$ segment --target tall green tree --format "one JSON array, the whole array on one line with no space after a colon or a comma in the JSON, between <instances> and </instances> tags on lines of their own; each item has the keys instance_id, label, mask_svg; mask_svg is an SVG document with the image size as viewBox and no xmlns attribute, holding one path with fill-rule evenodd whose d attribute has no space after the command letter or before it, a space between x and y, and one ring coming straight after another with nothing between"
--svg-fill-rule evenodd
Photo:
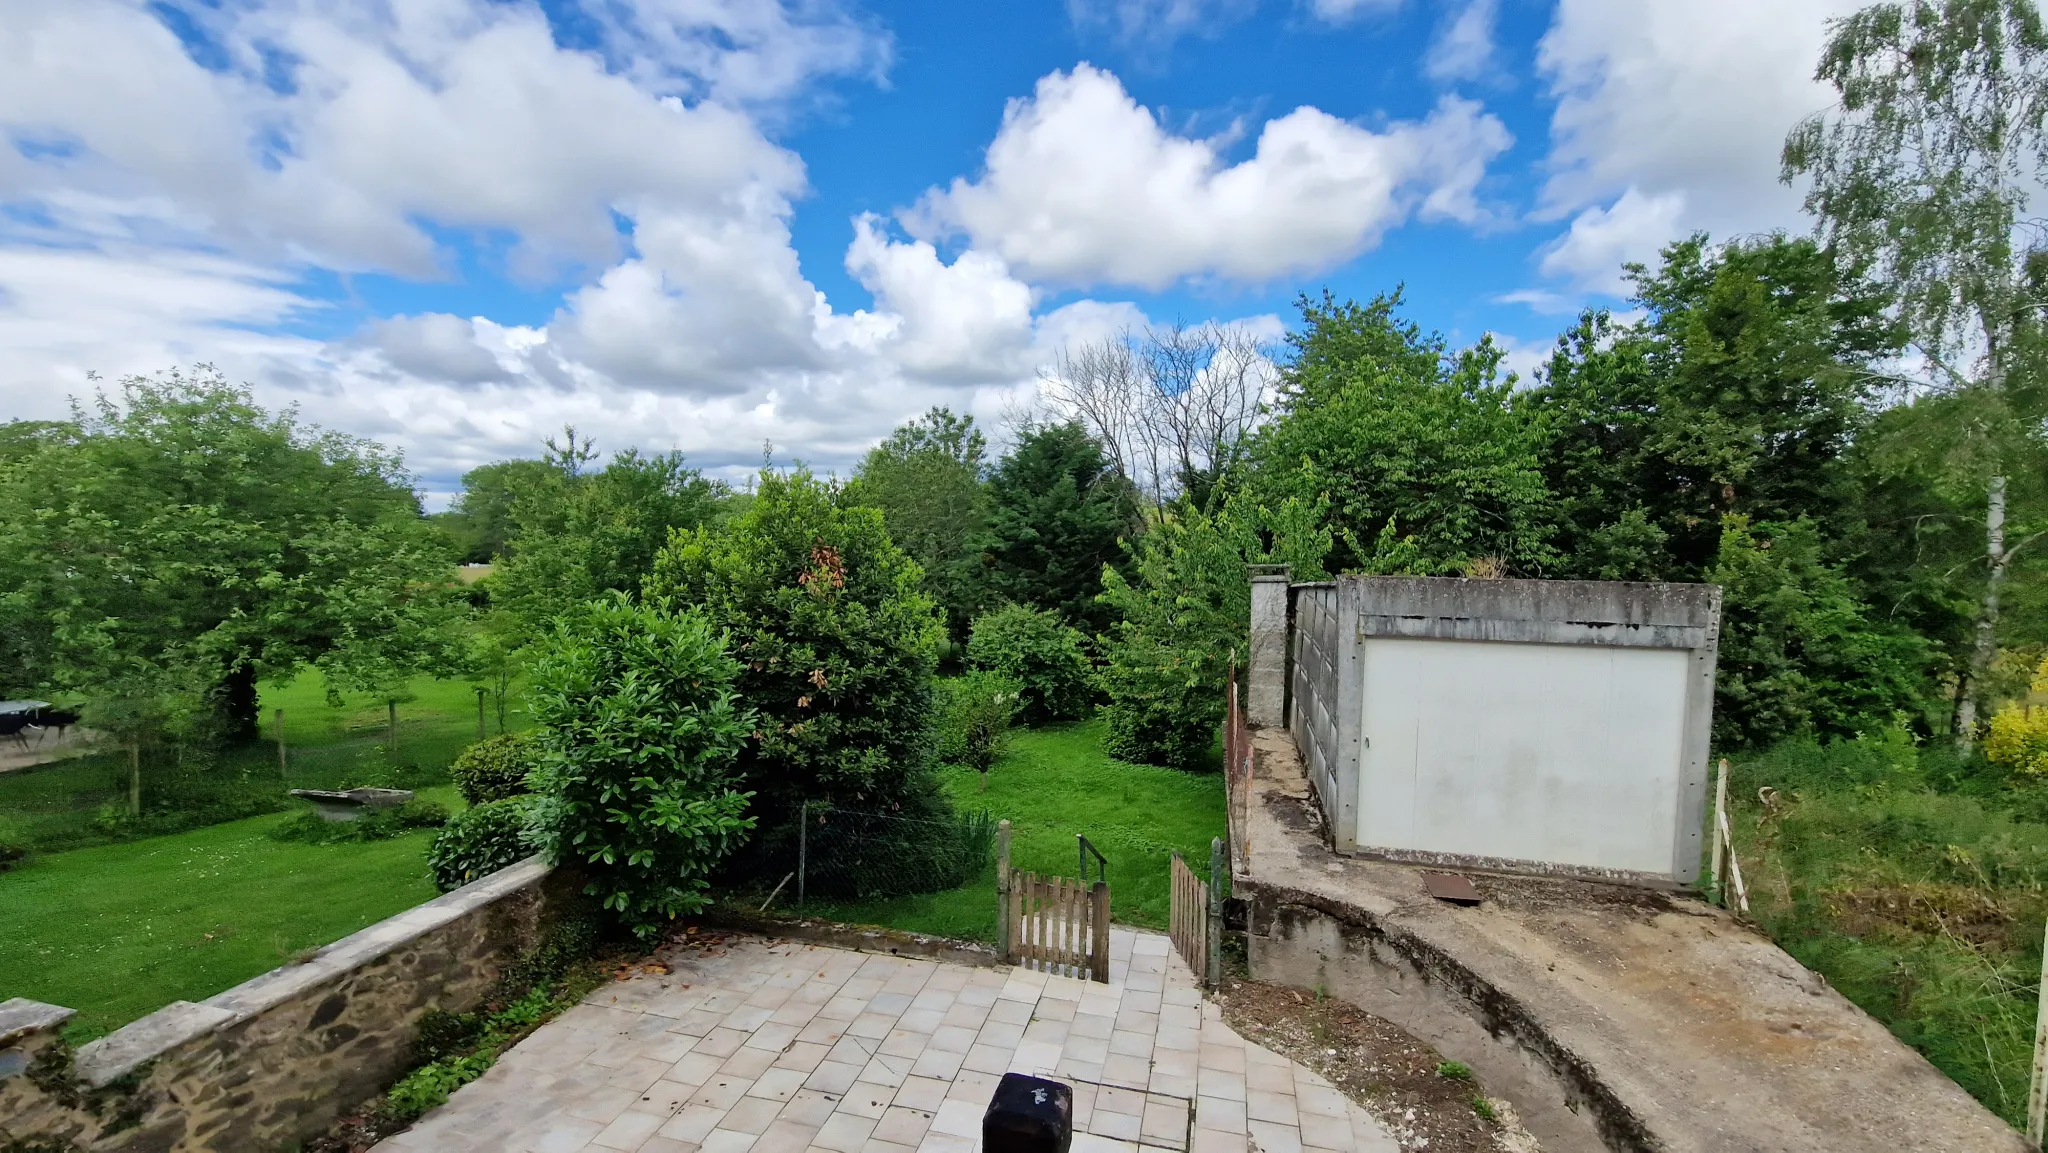
<instances>
[{"instance_id":1,"label":"tall green tree","mask_svg":"<svg viewBox=\"0 0 2048 1153\"><path fill-rule=\"evenodd\" d=\"M1723 516L1737 513L1762 521L1836 518L1856 493L1841 461L1868 415L1878 364L1897 350L1900 335L1884 311L1886 301L1810 240L1773 236L1716 246L1697 235L1665 248L1658 268L1631 267L1640 321L1620 324L1605 312L1585 314L1559 341L1541 385L1518 396L1518 403L1542 425L1545 482L1558 502L1560 574L1595 579L1701 580L1718 559Z\"/></svg>"},{"instance_id":2,"label":"tall green tree","mask_svg":"<svg viewBox=\"0 0 2048 1153\"><path fill-rule=\"evenodd\" d=\"M2048 33L2032 0L1896 0L1872 5L1834 23L1816 73L1840 98L1837 107L1804 121L1788 136L1783 153L1784 178L1811 180L1805 203L1830 246L1847 259L1873 268L1930 367L1932 388L1953 399L1925 422L1924 452L1938 457L1951 485L1968 484L1982 498L1985 543L1983 577L1968 676L1981 684L1996 652L2000 620L2000 589L2008 571L2007 480L2041 435L2043 270L2048 267L2048 240L2034 224L2032 207L2048 166ZM1959 741L1973 739L1977 711L1976 691L1964 691L1956 718Z\"/></svg>"},{"instance_id":3,"label":"tall green tree","mask_svg":"<svg viewBox=\"0 0 2048 1153\"><path fill-rule=\"evenodd\" d=\"M975 573L968 550L969 538L983 525L987 505L982 478L986 443L970 416L960 416L937 406L923 416L901 426L865 456L844 494L849 503L880 509L891 539L921 565L925 590L945 609L952 636L964 637L975 610Z\"/></svg>"},{"instance_id":4,"label":"tall green tree","mask_svg":"<svg viewBox=\"0 0 2048 1153\"><path fill-rule=\"evenodd\" d=\"M1130 481L1111 466L1099 444L1079 422L1029 427L995 469L988 482L989 513L984 527L969 539L980 566L977 576L985 603L1015 602L1053 611L1085 630L1098 631L1111 619L1107 607L1098 601L1104 567L1122 562L1121 539L1136 528L1136 496Z\"/></svg>"},{"instance_id":5,"label":"tall green tree","mask_svg":"<svg viewBox=\"0 0 2048 1153\"><path fill-rule=\"evenodd\" d=\"M585 467L595 458L595 449L569 428L563 441L549 440L544 471L520 474L513 488L510 517L514 527L508 555L491 579L493 600L522 620L531 634L568 608L615 590L635 595L673 532L707 525L719 515L726 488L685 464L681 452L644 454L632 448L618 453L600 470Z\"/></svg>"},{"instance_id":6,"label":"tall green tree","mask_svg":"<svg viewBox=\"0 0 2048 1153\"><path fill-rule=\"evenodd\" d=\"M1923 641L1905 628L1873 622L1850 580L1824 556L1821 534L1811 520L1752 524L1746 516L1732 513L1723 519L1719 556L1707 577L1724 590L1724 615L1716 677L1715 739L1722 748L1760 747L1795 734L1844 737L1886 728L1900 712L1912 710L1926 693Z\"/></svg>"},{"instance_id":7,"label":"tall green tree","mask_svg":"<svg viewBox=\"0 0 2048 1153\"><path fill-rule=\"evenodd\" d=\"M484 464L465 473L461 479L462 489L447 512L432 517L449 532L464 563L488 563L506 554L519 529L513 510L519 496L548 483L558 466L546 460L517 459Z\"/></svg>"},{"instance_id":8,"label":"tall green tree","mask_svg":"<svg viewBox=\"0 0 2048 1153\"><path fill-rule=\"evenodd\" d=\"M31 449L0 462L0 651L10 659L0 690L124 697L105 706L128 717L191 716L189 707L166 710L109 687L175 683L210 700L214 734L232 740L255 735L258 678L283 678L312 663L341 685L439 667L448 657L457 615L445 542L421 517L418 499L398 458L372 443L301 426L293 413L271 414L209 367L122 381L118 394L74 411L75 433L36 438Z\"/></svg>"},{"instance_id":9,"label":"tall green tree","mask_svg":"<svg viewBox=\"0 0 2048 1153\"><path fill-rule=\"evenodd\" d=\"M1397 318L1398 295L1364 305L1300 299L1303 329L1287 338L1295 357L1284 369L1276 417L1259 432L1246 485L1259 503L1274 508L1291 498L1307 503L1327 501L1342 566L1378 571L1454 572L1482 558L1494 558L1512 572L1539 576L1555 564L1548 494L1541 469L1539 429L1513 403L1514 381L1499 374L1502 351L1488 340L1453 354L1441 339Z\"/></svg>"}]
</instances>

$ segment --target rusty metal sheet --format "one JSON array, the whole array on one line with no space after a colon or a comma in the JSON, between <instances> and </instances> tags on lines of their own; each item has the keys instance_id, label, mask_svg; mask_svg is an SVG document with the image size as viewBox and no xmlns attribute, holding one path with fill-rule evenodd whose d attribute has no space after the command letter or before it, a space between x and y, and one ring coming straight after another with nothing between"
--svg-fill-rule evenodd
<instances>
[{"instance_id":1,"label":"rusty metal sheet","mask_svg":"<svg viewBox=\"0 0 2048 1153\"><path fill-rule=\"evenodd\" d=\"M1464 875L1451 873L1423 872L1422 876L1425 887L1429 894L1437 899L1460 905L1478 905L1482 899L1472 882Z\"/></svg>"}]
</instances>

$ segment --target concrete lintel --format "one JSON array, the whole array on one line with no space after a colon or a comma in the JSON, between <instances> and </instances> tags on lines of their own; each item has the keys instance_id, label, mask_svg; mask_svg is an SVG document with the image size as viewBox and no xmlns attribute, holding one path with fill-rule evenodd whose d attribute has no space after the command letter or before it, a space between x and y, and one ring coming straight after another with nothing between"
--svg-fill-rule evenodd
<instances>
[{"instance_id":1,"label":"concrete lintel","mask_svg":"<svg viewBox=\"0 0 2048 1153\"><path fill-rule=\"evenodd\" d=\"M1680 648L1698 648L1718 624L1719 589L1710 585L1660 583L1393 577L1345 577L1341 582L1358 607L1360 635L1436 636L1459 639L1583 643Z\"/></svg>"},{"instance_id":2,"label":"concrete lintel","mask_svg":"<svg viewBox=\"0 0 2048 1153\"><path fill-rule=\"evenodd\" d=\"M232 1012L188 1001L177 1001L82 1047L78 1053L75 1068L80 1079L93 1088L103 1087L145 1063L235 1020Z\"/></svg>"},{"instance_id":3,"label":"concrete lintel","mask_svg":"<svg viewBox=\"0 0 2048 1153\"><path fill-rule=\"evenodd\" d=\"M8 1045L32 1033L56 1030L76 1014L77 1010L18 997L0 1001L0 1046Z\"/></svg>"}]
</instances>

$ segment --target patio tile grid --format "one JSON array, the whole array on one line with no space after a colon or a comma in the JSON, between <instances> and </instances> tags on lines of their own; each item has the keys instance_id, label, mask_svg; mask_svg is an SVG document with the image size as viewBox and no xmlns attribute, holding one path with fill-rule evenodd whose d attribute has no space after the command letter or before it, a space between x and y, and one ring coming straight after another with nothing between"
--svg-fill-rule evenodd
<instances>
[{"instance_id":1,"label":"patio tile grid","mask_svg":"<svg viewBox=\"0 0 2048 1153\"><path fill-rule=\"evenodd\" d=\"M784 1153L812 1148L847 1153L966 1153L978 1149L981 1117L1001 1073L1015 1071L1056 1078L1075 1087L1075 1153L1340 1153L1393 1153L1399 1147L1374 1120L1314 1072L1240 1037L1226 1025L1163 935L1112 927L1109 984L1018 968L977 968L760 938L731 938L721 950L671 949L667 976L644 974L600 989L505 1053L490 1071L378 1149L391 1153Z\"/></svg>"}]
</instances>

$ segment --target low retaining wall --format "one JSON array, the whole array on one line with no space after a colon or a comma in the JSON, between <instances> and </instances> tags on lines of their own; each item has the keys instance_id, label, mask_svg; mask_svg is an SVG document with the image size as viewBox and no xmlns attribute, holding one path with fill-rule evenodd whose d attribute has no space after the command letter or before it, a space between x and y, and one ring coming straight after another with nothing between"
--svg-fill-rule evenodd
<instances>
[{"instance_id":1,"label":"low retaining wall","mask_svg":"<svg viewBox=\"0 0 2048 1153\"><path fill-rule=\"evenodd\" d=\"M18 998L0 1003L0 1149L13 1142L36 1148L68 1146L93 1153L290 1148L328 1128L339 1116L381 1090L408 1066L416 1021L430 1007L461 1013L475 1007L506 966L539 943L550 908L559 908L564 886L538 858L531 858L378 924L200 1003L177 1001L73 1052L58 1033L74 1011Z\"/></svg>"},{"instance_id":2,"label":"low retaining wall","mask_svg":"<svg viewBox=\"0 0 2048 1153\"><path fill-rule=\"evenodd\" d=\"M1514 999L1489 986L1430 944L1391 927L1362 909L1314 895L1238 879L1235 885L1247 904L1249 967L1256 980L1316 990L1386 1019L1439 1050L1474 1067L1490 1091L1513 1102L1522 1123L1540 1138L1546 1153L1647 1153L1663 1147L1595 1071L1558 1043Z\"/></svg>"}]
</instances>

